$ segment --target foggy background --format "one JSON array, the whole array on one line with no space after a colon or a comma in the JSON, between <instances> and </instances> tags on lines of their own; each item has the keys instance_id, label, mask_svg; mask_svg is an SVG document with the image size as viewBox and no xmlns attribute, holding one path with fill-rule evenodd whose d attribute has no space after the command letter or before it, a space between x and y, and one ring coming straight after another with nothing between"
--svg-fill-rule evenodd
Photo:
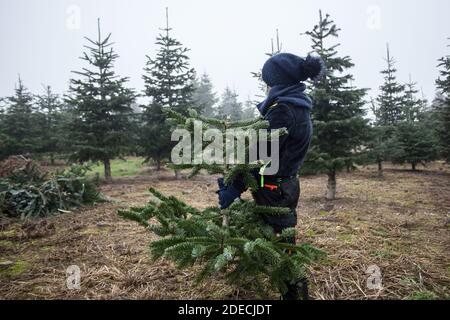
<instances>
[{"instance_id":1,"label":"foggy background","mask_svg":"<svg viewBox=\"0 0 450 320\"><path fill-rule=\"evenodd\" d=\"M343 45L338 49L340 55L350 55L356 65L354 72L356 86L370 88L369 96L376 96L383 77L379 72L386 66L384 59L387 41L397 62L399 82L407 82L410 74L430 101L434 98L436 79L438 75L437 59L449 53L450 22L448 16L450 9L450 0L382 0L320 0L241 1L171 0L82 0L0 0L0 96L11 96L19 73L27 87L34 93L42 93L42 84L51 85L56 93L66 93L72 70L79 70L85 65L79 58L87 42L83 37L97 38L97 17L101 18L102 34L111 32L115 50L119 57L115 70L119 75L130 77L129 86L141 93L143 86L142 74L147 55L154 56L156 49L155 40L161 28L165 26L165 6L169 7L172 35L190 49L191 64L199 74L208 72L219 95L227 85L236 90L242 101L259 93L257 81L249 73L260 70L267 57L263 54L270 51L270 40L275 37L278 27L284 51L306 56L311 49L308 37L299 35L315 26L319 19L318 10L329 13L341 29L339 42Z\"/></svg>"}]
</instances>

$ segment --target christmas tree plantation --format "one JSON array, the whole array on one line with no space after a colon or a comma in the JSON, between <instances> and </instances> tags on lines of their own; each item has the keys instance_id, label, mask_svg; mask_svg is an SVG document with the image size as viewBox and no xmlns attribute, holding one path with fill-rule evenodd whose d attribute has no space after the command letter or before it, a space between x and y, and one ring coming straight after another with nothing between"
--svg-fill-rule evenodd
<instances>
[{"instance_id":1,"label":"christmas tree plantation","mask_svg":"<svg viewBox=\"0 0 450 320\"><path fill-rule=\"evenodd\" d=\"M285 215L290 213L290 208L260 207L252 201L237 200L228 209L222 210L217 207L212 207L202 210L194 208L172 196L168 197L151 187L152 200L144 207L118 211L120 216L137 222L151 232L161 237L161 239L150 243L152 259L158 259L164 257L170 259L181 269L196 265L201 267L195 279L197 283L212 275L220 273L232 284L241 285L249 284L257 288L262 288L262 282L268 279L272 288L284 293L287 289L286 285L304 276L307 264L319 258L324 253L308 244L295 245L286 243L287 239L295 237L297 232L294 228L286 229L280 234L275 234L272 228L264 223L262 217L266 215ZM260 186L253 173L265 165L261 160L249 163L230 165L200 163L196 164L173 164L176 169L192 169L191 177L204 169L211 174L224 174L225 184L230 184L240 175L249 189L253 192ZM224 133L228 128L240 129L240 134L245 135L248 131L267 128L269 124L262 119L250 120L233 123L227 120L212 119L197 115L196 111L191 111L190 117L186 117L170 109L166 109L169 119L190 132L194 132L195 123L201 123L204 129L212 128ZM192 145L192 156L207 150L208 144L203 143L201 148ZM273 132L263 132L269 140L273 138ZM223 138L223 149L227 148L226 138ZM246 149L247 157L250 148L250 142Z\"/></svg>"}]
</instances>

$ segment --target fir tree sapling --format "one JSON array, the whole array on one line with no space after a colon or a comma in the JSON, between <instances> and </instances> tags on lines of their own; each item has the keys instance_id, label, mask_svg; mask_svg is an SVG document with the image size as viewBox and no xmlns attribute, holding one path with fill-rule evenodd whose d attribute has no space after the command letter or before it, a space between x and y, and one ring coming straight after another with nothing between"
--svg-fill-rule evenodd
<instances>
[{"instance_id":1,"label":"fir tree sapling","mask_svg":"<svg viewBox=\"0 0 450 320\"><path fill-rule=\"evenodd\" d=\"M312 40L312 49L322 57L327 67L326 75L320 80L316 82L314 88L310 94L314 102L314 107L312 111L312 116L314 127L314 134L311 146L304 169L325 172L328 176L327 193L326 198L333 201L336 196L336 173L345 168L351 168L354 162L358 160L362 152L362 146L367 139L368 131L367 121L364 117L365 113L364 107L366 90L355 88L352 84L353 76L346 71L354 66L349 56L339 57L337 50L338 44L329 42L337 37L340 30L327 14L324 18L320 10L319 17L319 22L312 30L306 33Z\"/></svg>"},{"instance_id":2,"label":"fir tree sapling","mask_svg":"<svg viewBox=\"0 0 450 320\"><path fill-rule=\"evenodd\" d=\"M280 38L278 29L276 29L276 43L274 43L274 39L272 37L271 42L271 51L264 54L267 55L265 56L271 57L282 52L282 44ZM257 95L258 100L259 99L264 99L266 96L267 86L262 79L262 73L260 69L259 71L255 72L251 72L251 75L258 80L260 92L262 93ZM257 101L253 103L257 104Z\"/></svg>"},{"instance_id":3,"label":"fir tree sapling","mask_svg":"<svg viewBox=\"0 0 450 320\"><path fill-rule=\"evenodd\" d=\"M237 121L241 120L243 115L242 104L238 101L238 97L237 93L232 90L228 87L226 87L224 93L223 93L219 104L217 108L217 118L222 119L226 119L229 117L231 121Z\"/></svg>"},{"instance_id":4,"label":"fir tree sapling","mask_svg":"<svg viewBox=\"0 0 450 320\"><path fill-rule=\"evenodd\" d=\"M39 151L48 154L52 165L54 164L55 154L59 152L61 146L63 133L62 118L62 112L63 104L59 96L52 92L51 86L44 86L44 93L36 96L37 102L37 106L41 115L41 125L42 131L40 136Z\"/></svg>"},{"instance_id":5,"label":"fir tree sapling","mask_svg":"<svg viewBox=\"0 0 450 320\"><path fill-rule=\"evenodd\" d=\"M213 86L210 78L206 72L200 78L195 80L195 90L192 97L192 104L197 107L196 109L201 112L202 115L208 117L213 117L215 113L215 106L218 101L216 94L213 90Z\"/></svg>"},{"instance_id":6,"label":"fir tree sapling","mask_svg":"<svg viewBox=\"0 0 450 320\"><path fill-rule=\"evenodd\" d=\"M405 100L404 101L406 87L402 84L398 83L396 76L397 70L395 66L395 61L390 52L389 44L387 47L387 53L386 58L387 68L381 72L384 76L384 82L380 89L380 94L377 99L378 106L377 115L380 124L386 126L394 126L404 120L405 114L404 110Z\"/></svg>"},{"instance_id":7,"label":"fir tree sapling","mask_svg":"<svg viewBox=\"0 0 450 320\"><path fill-rule=\"evenodd\" d=\"M416 171L416 166L420 163L424 165L428 162L435 160L437 156L437 148L436 150L437 141L433 129L430 125L428 118L429 111L426 109L427 101L423 98L417 98L418 91L415 84L410 77L410 81L405 86L405 91L403 113L403 121L398 124L395 128L392 141L392 161L395 163L410 163L413 171Z\"/></svg>"},{"instance_id":8,"label":"fir tree sapling","mask_svg":"<svg viewBox=\"0 0 450 320\"><path fill-rule=\"evenodd\" d=\"M5 104L2 125L0 129L4 136L4 140L2 142L3 147L0 151L0 156L4 158L10 155L27 154L33 153L37 151L38 139L40 132L37 119L38 117L36 110L34 97L25 86L19 75L18 83L15 88L15 94L4 99Z\"/></svg>"},{"instance_id":9,"label":"fir tree sapling","mask_svg":"<svg viewBox=\"0 0 450 320\"><path fill-rule=\"evenodd\" d=\"M214 207L201 210L192 207L172 196L167 197L151 187L150 191L154 197L145 207L119 211L119 215L139 223L150 231L163 238L150 243L151 254L154 259L165 257L171 259L180 269L196 265L202 266L196 277L196 282L218 273L224 274L227 280L236 285L254 285L260 288L263 280L268 279L273 288L283 293L287 290L286 283L293 282L304 275L307 264L313 262L324 253L308 244L294 245L283 242L284 239L295 237L296 229L287 229L277 236L271 228L263 222L262 215L284 215L290 213L290 208L259 207L252 201L238 200L225 210ZM206 129L216 129L223 133L230 128L241 129L244 136L247 131L268 127L268 123L261 118L237 122L203 117L192 109L189 118L169 108L165 110L172 122L192 133L194 132L194 121L200 121ZM252 172L264 164L259 161L234 165L203 162L197 164L181 163L173 166L179 169L191 169L194 176L204 169L211 174L223 174L227 185L231 184L238 175L243 176L246 186L251 190L257 190L258 184ZM192 143L191 150L194 158L200 154L204 155L211 142L204 142L200 149ZM227 147L226 135L222 134L220 144L224 151ZM246 146L246 157L249 157L250 142ZM271 131L266 137L269 141L275 135ZM280 129L282 135L287 132Z\"/></svg>"},{"instance_id":10,"label":"fir tree sapling","mask_svg":"<svg viewBox=\"0 0 450 320\"><path fill-rule=\"evenodd\" d=\"M384 176L383 171L383 162L388 158L389 152L389 145L390 141L388 137L388 133L387 126L380 125L380 119L378 116L378 108L375 101L371 98L371 110L375 117L373 123L371 123L370 132L370 138L367 145L369 150L368 155L370 160L376 162L378 169L378 177L381 178Z\"/></svg>"},{"instance_id":11,"label":"fir tree sapling","mask_svg":"<svg viewBox=\"0 0 450 320\"><path fill-rule=\"evenodd\" d=\"M149 104L144 107L143 118L144 124L142 129L140 141L147 161L151 159L155 161L159 170L164 160L169 158L173 145L170 138L170 125L165 121L166 117L163 111L163 107L167 105L182 114L187 115L187 108L193 104L192 97L195 90L194 84L195 78L195 71L189 65L188 49L183 47L181 43L172 37L170 33L172 29L169 26L168 9L166 7L166 26L159 35L156 40L156 44L159 48L155 58L147 57L148 60L144 69L145 72L143 76L145 86L144 95L151 100ZM199 104L198 108L203 107Z\"/></svg>"},{"instance_id":12,"label":"fir tree sapling","mask_svg":"<svg viewBox=\"0 0 450 320\"><path fill-rule=\"evenodd\" d=\"M256 115L256 111L257 109L252 100L248 97L244 104L242 115L242 119L245 120L255 119L257 117Z\"/></svg>"},{"instance_id":13,"label":"fir tree sapling","mask_svg":"<svg viewBox=\"0 0 450 320\"><path fill-rule=\"evenodd\" d=\"M72 79L69 94L66 100L74 116L70 126L74 152L70 158L79 162L94 161L99 161L103 163L106 183L112 181L110 161L116 157L123 155L130 149L130 134L131 124L130 117L132 113L131 106L136 96L134 91L125 87L128 78L123 78L116 75L113 69L115 60L119 57L114 52L110 41L111 33L103 39L100 30L100 20L98 20L98 40L85 39L91 44L85 47L88 51L80 58L88 63L93 69L84 68L82 72L73 72L80 75L82 79Z\"/></svg>"},{"instance_id":14,"label":"fir tree sapling","mask_svg":"<svg viewBox=\"0 0 450 320\"><path fill-rule=\"evenodd\" d=\"M396 126L406 117L405 108L405 92L406 86L402 84L398 83L396 75L397 71L394 59L390 52L389 44L387 47L387 51L385 60L387 65L386 69L382 70L381 73L384 77L384 82L380 87L380 93L376 100L372 100L372 112L375 116L375 120L372 125L371 130L371 138L368 145L370 157L374 159L378 165L378 173L379 177L383 177L383 162L387 160L392 160L392 152L396 150L393 144L393 136Z\"/></svg>"},{"instance_id":15,"label":"fir tree sapling","mask_svg":"<svg viewBox=\"0 0 450 320\"><path fill-rule=\"evenodd\" d=\"M450 164L450 55L448 55L439 59L440 76L436 81L437 87L439 91L439 99L437 104L437 108L438 124L437 129L440 142L440 155Z\"/></svg>"}]
</instances>

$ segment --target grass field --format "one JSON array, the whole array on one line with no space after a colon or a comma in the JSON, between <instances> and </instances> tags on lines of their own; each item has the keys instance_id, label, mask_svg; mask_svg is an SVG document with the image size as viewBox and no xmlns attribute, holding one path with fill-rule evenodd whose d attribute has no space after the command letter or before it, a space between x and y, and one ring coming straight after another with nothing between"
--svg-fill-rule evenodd
<instances>
[{"instance_id":1,"label":"grass field","mask_svg":"<svg viewBox=\"0 0 450 320\"><path fill-rule=\"evenodd\" d=\"M145 164L143 164L144 158L138 157L128 157L124 159L116 159L111 161L111 169L113 177L122 177L135 176L143 173L143 171L147 168ZM91 171L87 174L93 176L91 175L99 174L100 177L104 177L104 167L102 163L95 163L91 165Z\"/></svg>"},{"instance_id":2,"label":"grass field","mask_svg":"<svg viewBox=\"0 0 450 320\"><path fill-rule=\"evenodd\" d=\"M101 191L114 201L96 206L81 208L67 214L25 223L3 219L0 224L0 299L52 299L210 299L279 298L275 292L260 293L226 285L219 276L196 287L193 282L194 269L179 271L168 260L149 261L148 244L155 237L132 222L120 219L117 215L118 208L142 205L149 200L148 188L152 186L167 194L176 196L196 207L202 208L217 204L215 176L201 175L192 180L175 180L173 172L167 171L157 172L140 166L140 158L125 162L114 162L114 171L123 175L117 175L113 184L101 186ZM327 252L327 258L310 268L311 295L317 299L449 299L450 293L450 167L442 164L434 164L417 172L410 172L407 167L387 166L384 180L377 177L375 167L361 168L355 172L338 174L338 200L331 202L325 202L326 176L305 177L301 179L302 195L298 210L298 241L311 243ZM81 290L69 290L66 286L66 268L77 264L81 270ZM369 266L378 266L382 277L382 290L370 289L367 284ZM138 175L128 176L137 171Z\"/></svg>"}]
</instances>

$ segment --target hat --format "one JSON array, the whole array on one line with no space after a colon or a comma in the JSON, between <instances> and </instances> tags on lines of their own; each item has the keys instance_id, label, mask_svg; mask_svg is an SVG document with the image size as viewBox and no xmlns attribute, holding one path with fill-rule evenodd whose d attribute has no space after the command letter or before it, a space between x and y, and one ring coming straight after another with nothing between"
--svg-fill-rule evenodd
<instances>
[{"instance_id":1,"label":"hat","mask_svg":"<svg viewBox=\"0 0 450 320\"><path fill-rule=\"evenodd\" d=\"M323 59L317 54L311 54L304 58L288 53L281 53L273 56L267 60L262 69L262 79L268 86L272 87L278 85L294 85L309 79L316 81L322 77L325 71L325 65Z\"/></svg>"}]
</instances>

